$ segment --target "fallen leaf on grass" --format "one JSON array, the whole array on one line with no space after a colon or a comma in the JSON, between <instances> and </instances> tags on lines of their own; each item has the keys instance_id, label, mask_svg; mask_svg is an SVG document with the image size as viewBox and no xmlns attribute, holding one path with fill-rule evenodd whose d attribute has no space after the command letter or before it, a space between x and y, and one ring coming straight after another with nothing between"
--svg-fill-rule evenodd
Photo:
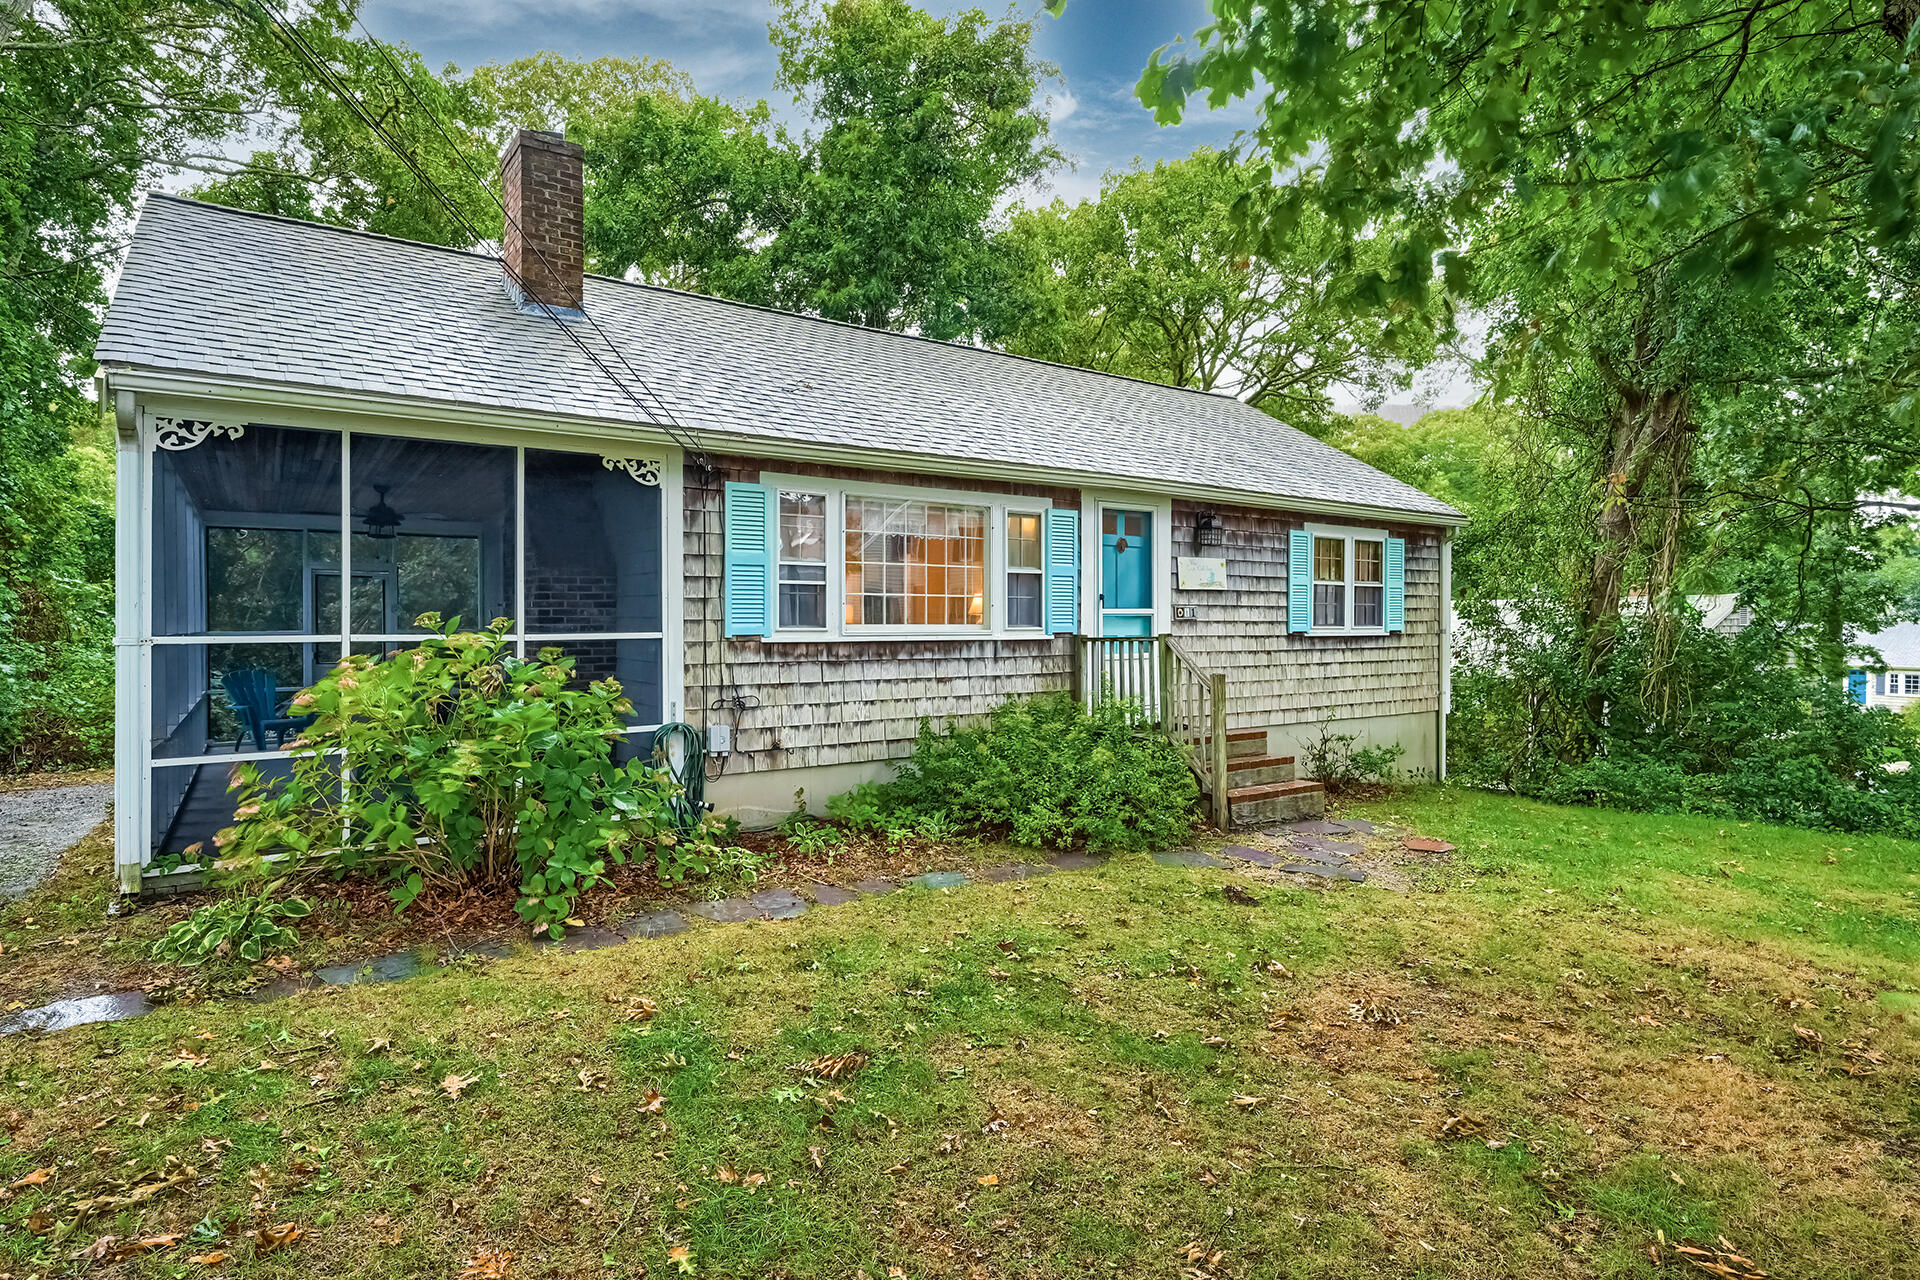
<instances>
[{"instance_id":1,"label":"fallen leaf on grass","mask_svg":"<svg viewBox=\"0 0 1920 1280\"><path fill-rule=\"evenodd\" d=\"M675 1246L668 1252L668 1260L676 1265L682 1273L692 1273L695 1268L692 1258L692 1250L686 1246Z\"/></svg>"},{"instance_id":2,"label":"fallen leaf on grass","mask_svg":"<svg viewBox=\"0 0 1920 1280\"><path fill-rule=\"evenodd\" d=\"M46 1183L51 1177L54 1171L52 1166L31 1171L17 1180L8 1185L8 1190L17 1190Z\"/></svg>"},{"instance_id":3,"label":"fallen leaf on grass","mask_svg":"<svg viewBox=\"0 0 1920 1280\"><path fill-rule=\"evenodd\" d=\"M1483 1122L1465 1115L1455 1115L1448 1118L1441 1126L1440 1136L1444 1138L1461 1138L1470 1137L1480 1133L1484 1128Z\"/></svg>"},{"instance_id":4,"label":"fallen leaf on grass","mask_svg":"<svg viewBox=\"0 0 1920 1280\"><path fill-rule=\"evenodd\" d=\"M459 1099L464 1089L468 1088L479 1079L479 1075L463 1076L450 1072L443 1080L440 1087L450 1099Z\"/></svg>"},{"instance_id":5,"label":"fallen leaf on grass","mask_svg":"<svg viewBox=\"0 0 1920 1280\"><path fill-rule=\"evenodd\" d=\"M649 1088L643 1097L642 1108L643 1112L649 1114L657 1114L663 1111L665 1098L658 1091Z\"/></svg>"},{"instance_id":6,"label":"fallen leaf on grass","mask_svg":"<svg viewBox=\"0 0 1920 1280\"><path fill-rule=\"evenodd\" d=\"M997 1174L990 1174L978 1178L977 1181L982 1186L994 1187L999 1185L999 1180Z\"/></svg>"},{"instance_id":7,"label":"fallen leaf on grass","mask_svg":"<svg viewBox=\"0 0 1920 1280\"><path fill-rule=\"evenodd\" d=\"M185 1238L182 1233L139 1238L120 1238L112 1236L103 1236L76 1253L74 1258L111 1263L141 1254L172 1248Z\"/></svg>"},{"instance_id":8,"label":"fallen leaf on grass","mask_svg":"<svg viewBox=\"0 0 1920 1280\"><path fill-rule=\"evenodd\" d=\"M456 1280L501 1280L509 1274L509 1266L514 1256L510 1251L488 1247L478 1251L469 1260L464 1269L457 1273Z\"/></svg>"},{"instance_id":9,"label":"fallen leaf on grass","mask_svg":"<svg viewBox=\"0 0 1920 1280\"><path fill-rule=\"evenodd\" d=\"M257 1253L265 1253L288 1247L297 1242L306 1232L291 1221L274 1226L258 1228L253 1235L253 1243Z\"/></svg>"},{"instance_id":10,"label":"fallen leaf on grass","mask_svg":"<svg viewBox=\"0 0 1920 1280\"><path fill-rule=\"evenodd\" d=\"M809 1158L814 1168L818 1171L824 1169L824 1149L817 1146L808 1147Z\"/></svg>"},{"instance_id":11,"label":"fallen leaf on grass","mask_svg":"<svg viewBox=\"0 0 1920 1280\"><path fill-rule=\"evenodd\" d=\"M1696 1269L1723 1280L1767 1280L1768 1273L1760 1268L1749 1258L1735 1252L1723 1236L1719 1242L1722 1248L1712 1248L1678 1244L1673 1246L1674 1253Z\"/></svg>"},{"instance_id":12,"label":"fallen leaf on grass","mask_svg":"<svg viewBox=\"0 0 1920 1280\"><path fill-rule=\"evenodd\" d=\"M823 1056L815 1059L807 1066L807 1073L820 1078L837 1080L854 1075L866 1066L870 1060L869 1055L857 1049L840 1054Z\"/></svg>"},{"instance_id":13,"label":"fallen leaf on grass","mask_svg":"<svg viewBox=\"0 0 1920 1280\"><path fill-rule=\"evenodd\" d=\"M1242 1110L1251 1110L1267 1101L1266 1097L1240 1094L1235 1096L1232 1100L1232 1106Z\"/></svg>"},{"instance_id":14,"label":"fallen leaf on grass","mask_svg":"<svg viewBox=\"0 0 1920 1280\"><path fill-rule=\"evenodd\" d=\"M224 1264L230 1260L231 1254L220 1251L210 1253L189 1256L187 1261L194 1264L206 1266L215 1266Z\"/></svg>"}]
</instances>

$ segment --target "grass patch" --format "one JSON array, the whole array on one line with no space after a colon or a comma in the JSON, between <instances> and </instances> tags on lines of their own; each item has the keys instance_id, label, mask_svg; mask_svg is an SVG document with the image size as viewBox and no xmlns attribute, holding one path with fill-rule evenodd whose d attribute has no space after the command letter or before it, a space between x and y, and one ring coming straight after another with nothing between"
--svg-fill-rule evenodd
<instances>
[{"instance_id":1,"label":"grass patch","mask_svg":"<svg viewBox=\"0 0 1920 1280\"><path fill-rule=\"evenodd\" d=\"M1621 816L1435 790L1367 806L1460 844L1414 891L1267 892L1253 908L1222 901L1223 872L1164 868L1132 855L1090 872L944 892L905 891L780 923L711 928L594 953L525 955L391 985L326 989L270 1005L173 1008L141 1020L6 1045L0 1186L50 1168L0 1201L0 1273L75 1275L99 1268L74 1254L101 1237L202 1236L113 1264L125 1275L199 1274L185 1258L223 1250L230 1275L453 1275L489 1250L512 1252L511 1274L752 1277L947 1276L1653 1276L1652 1242L1725 1236L1777 1276L1897 1275L1920 1224L1920 1077L1914 845L1686 820ZM98 1206L183 1164L195 1172L131 1204ZM306 1232L288 1248L258 1251L253 1232L286 1221Z\"/></svg>"}]
</instances>

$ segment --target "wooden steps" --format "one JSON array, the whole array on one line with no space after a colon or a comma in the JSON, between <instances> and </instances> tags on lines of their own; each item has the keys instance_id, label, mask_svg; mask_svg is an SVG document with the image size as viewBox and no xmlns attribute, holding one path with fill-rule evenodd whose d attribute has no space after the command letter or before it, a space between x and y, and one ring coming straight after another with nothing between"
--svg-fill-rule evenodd
<instances>
[{"instance_id":1,"label":"wooden steps","mask_svg":"<svg viewBox=\"0 0 1920 1280\"><path fill-rule=\"evenodd\" d=\"M1230 787L1227 793L1232 826L1239 827L1306 820L1323 816L1325 809L1325 792L1321 783L1313 780L1291 779Z\"/></svg>"}]
</instances>

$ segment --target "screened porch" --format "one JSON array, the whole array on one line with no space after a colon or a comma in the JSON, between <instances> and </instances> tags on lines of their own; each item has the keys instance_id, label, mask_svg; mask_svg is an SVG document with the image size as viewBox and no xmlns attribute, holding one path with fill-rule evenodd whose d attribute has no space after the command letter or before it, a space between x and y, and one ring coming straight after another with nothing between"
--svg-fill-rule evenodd
<instances>
[{"instance_id":1,"label":"screened porch","mask_svg":"<svg viewBox=\"0 0 1920 1280\"><path fill-rule=\"evenodd\" d=\"M617 677L635 706L619 753L646 752L664 713L663 506L659 462L588 453L351 432L158 420L149 448L142 688L149 858L186 857L232 819L227 782L235 761L252 760L269 770L286 767L283 749L305 724L288 703L346 653L387 654L418 642L420 615L433 612L476 629L498 616L514 620L512 642L524 657L551 643L574 657L578 681Z\"/></svg>"}]
</instances>

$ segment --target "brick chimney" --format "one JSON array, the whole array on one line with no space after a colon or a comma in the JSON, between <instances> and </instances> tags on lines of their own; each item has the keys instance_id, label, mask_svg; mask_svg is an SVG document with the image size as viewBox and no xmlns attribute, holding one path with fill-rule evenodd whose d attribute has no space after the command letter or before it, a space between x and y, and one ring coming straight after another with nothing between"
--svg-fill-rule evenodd
<instances>
[{"instance_id":1,"label":"brick chimney","mask_svg":"<svg viewBox=\"0 0 1920 1280\"><path fill-rule=\"evenodd\" d=\"M506 213L502 244L509 293L526 308L542 303L554 308L582 309L584 258L583 204L584 200L583 147L566 141L561 133L523 129L515 134L501 160L502 188Z\"/></svg>"}]
</instances>

